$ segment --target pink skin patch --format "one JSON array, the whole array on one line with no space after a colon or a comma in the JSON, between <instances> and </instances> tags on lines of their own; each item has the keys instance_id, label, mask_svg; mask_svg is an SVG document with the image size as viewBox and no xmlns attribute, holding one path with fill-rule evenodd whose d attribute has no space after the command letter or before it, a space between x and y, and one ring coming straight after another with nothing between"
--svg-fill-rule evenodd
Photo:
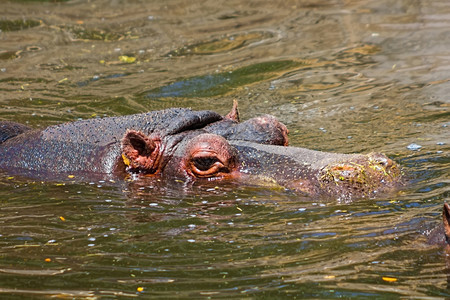
<instances>
[{"instance_id":1,"label":"pink skin patch","mask_svg":"<svg viewBox=\"0 0 450 300\"><path fill-rule=\"evenodd\" d=\"M223 137L213 134L202 134L193 138L186 147L186 151L182 163L182 167L190 176L203 178L208 177L222 177L232 174L237 168L237 163L236 154L234 150Z\"/></svg>"},{"instance_id":2,"label":"pink skin patch","mask_svg":"<svg viewBox=\"0 0 450 300\"><path fill-rule=\"evenodd\" d=\"M159 163L161 156L161 142L159 138L151 138L138 131L133 130L129 130L126 134L122 141L122 156L125 164L132 169L138 169L145 173L156 173L158 170Z\"/></svg>"}]
</instances>

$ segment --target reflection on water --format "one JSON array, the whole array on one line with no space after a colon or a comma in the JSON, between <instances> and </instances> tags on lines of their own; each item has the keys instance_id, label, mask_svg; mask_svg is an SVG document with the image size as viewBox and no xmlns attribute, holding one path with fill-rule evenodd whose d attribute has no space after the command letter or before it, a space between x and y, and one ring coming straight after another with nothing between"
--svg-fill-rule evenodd
<instances>
[{"instance_id":1,"label":"reflection on water","mask_svg":"<svg viewBox=\"0 0 450 300\"><path fill-rule=\"evenodd\" d=\"M23 30L37 26L41 24L39 21L33 20L29 19L31 20L1 20L0 23L0 29L2 32L15 31Z\"/></svg>"},{"instance_id":2,"label":"reflection on water","mask_svg":"<svg viewBox=\"0 0 450 300\"><path fill-rule=\"evenodd\" d=\"M170 52L166 55L170 57L174 56L197 55L209 55L221 53L227 53L228 51L235 50L239 48L253 44L260 44L268 41L268 39L273 38L274 34L270 32L250 32L244 33L231 35L223 37L219 39L214 39L210 41L201 42L193 45L188 45Z\"/></svg>"},{"instance_id":3,"label":"reflection on water","mask_svg":"<svg viewBox=\"0 0 450 300\"><path fill-rule=\"evenodd\" d=\"M395 194L375 199L363 199L349 204L301 197L278 186L231 182L218 182L189 186L182 182L145 181L43 182L0 174L0 293L12 297L174 297L268 297L293 296L307 298L368 297L449 297L444 249L428 245L421 233L437 225L443 201L448 201L449 144L448 96L450 6L445 0L419 2L363 0L343 3L300 0L279 2L206 1L194 2L102 1L63 1L9 1L0 21L0 119L17 121L37 127L85 118L128 114L177 106L228 112L233 98L238 98L242 119L271 112L289 127L291 145L336 152L383 151L403 165L411 184Z\"/></svg>"},{"instance_id":4,"label":"reflection on water","mask_svg":"<svg viewBox=\"0 0 450 300\"><path fill-rule=\"evenodd\" d=\"M222 95L233 89L249 85L256 82L266 81L272 78L277 77L287 72L295 69L308 67L310 68L314 66L307 61L306 62L298 61L289 60L285 61L277 61L260 63L244 67L234 70L208 75L184 79L156 89L145 94L146 97L151 98L184 97L210 97Z\"/></svg>"}]
</instances>

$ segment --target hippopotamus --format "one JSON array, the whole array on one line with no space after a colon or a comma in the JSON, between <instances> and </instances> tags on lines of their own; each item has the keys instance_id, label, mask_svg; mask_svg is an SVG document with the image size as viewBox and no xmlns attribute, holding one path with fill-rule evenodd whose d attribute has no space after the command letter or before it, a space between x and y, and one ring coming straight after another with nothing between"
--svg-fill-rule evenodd
<instances>
[{"instance_id":1,"label":"hippopotamus","mask_svg":"<svg viewBox=\"0 0 450 300\"><path fill-rule=\"evenodd\" d=\"M272 115L264 115L241 122L236 101L230 112L224 116L212 111L196 111L185 108L175 108L132 115L81 120L48 127L44 129L35 129L13 122L0 122L0 169L9 174L30 174L43 178L56 174L70 177L91 175L139 178L151 176L162 178L176 178L190 182L235 179L252 177L270 181L306 196L328 196L340 198L370 197L389 190L401 183L402 173L399 166L385 155L380 153L358 154L344 154L330 153L288 146L288 129Z\"/></svg>"},{"instance_id":2,"label":"hippopotamus","mask_svg":"<svg viewBox=\"0 0 450 300\"><path fill-rule=\"evenodd\" d=\"M431 245L435 245L440 246L442 250L445 266L445 272L447 276L447 289L450 288L450 231L450 204L444 203L442 211L442 219L440 224L429 231L426 231L425 234L428 239L427 243Z\"/></svg>"},{"instance_id":3,"label":"hippopotamus","mask_svg":"<svg viewBox=\"0 0 450 300\"><path fill-rule=\"evenodd\" d=\"M446 251L450 252L450 204L444 203L442 211L442 222L427 234L428 238L428 244L434 244L438 245L445 246Z\"/></svg>"}]
</instances>

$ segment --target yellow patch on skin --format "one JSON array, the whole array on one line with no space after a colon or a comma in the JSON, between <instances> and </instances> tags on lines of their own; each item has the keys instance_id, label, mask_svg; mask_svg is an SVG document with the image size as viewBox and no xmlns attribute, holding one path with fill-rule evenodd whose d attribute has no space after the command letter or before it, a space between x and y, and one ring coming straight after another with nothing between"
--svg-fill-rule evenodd
<instances>
[{"instance_id":1,"label":"yellow patch on skin","mask_svg":"<svg viewBox=\"0 0 450 300\"><path fill-rule=\"evenodd\" d=\"M366 179L366 175L364 170L364 166L359 164L353 163L347 164L341 164L328 166L324 169L326 173L322 175L320 179L324 181L329 181L333 182L333 180L337 186L343 181L356 183L361 184L365 184L367 180ZM341 173L345 172L346 174L345 176Z\"/></svg>"},{"instance_id":2,"label":"yellow patch on skin","mask_svg":"<svg viewBox=\"0 0 450 300\"><path fill-rule=\"evenodd\" d=\"M122 153L122 158L125 165L128 166L130 165L130 160L123 154Z\"/></svg>"}]
</instances>

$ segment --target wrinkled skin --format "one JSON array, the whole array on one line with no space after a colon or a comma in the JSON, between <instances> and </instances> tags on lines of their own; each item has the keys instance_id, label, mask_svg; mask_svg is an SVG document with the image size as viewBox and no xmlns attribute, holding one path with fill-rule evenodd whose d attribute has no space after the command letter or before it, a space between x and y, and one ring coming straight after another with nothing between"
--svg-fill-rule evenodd
<instances>
[{"instance_id":1,"label":"wrinkled skin","mask_svg":"<svg viewBox=\"0 0 450 300\"><path fill-rule=\"evenodd\" d=\"M268 180L305 195L320 196L329 196L346 199L370 196L392 189L401 183L401 172L397 164L381 153L357 154L342 154L328 153L288 146L287 128L272 116L266 115L240 123L236 101L231 112L224 117L210 111L194 111L178 108L127 116L85 120L48 127L43 130L34 130L13 122L0 122L0 169L10 173L26 174L44 178L53 174L102 174L106 176L124 176L131 174L179 178L187 181L222 180L254 176L259 181Z\"/></svg>"}]
</instances>

